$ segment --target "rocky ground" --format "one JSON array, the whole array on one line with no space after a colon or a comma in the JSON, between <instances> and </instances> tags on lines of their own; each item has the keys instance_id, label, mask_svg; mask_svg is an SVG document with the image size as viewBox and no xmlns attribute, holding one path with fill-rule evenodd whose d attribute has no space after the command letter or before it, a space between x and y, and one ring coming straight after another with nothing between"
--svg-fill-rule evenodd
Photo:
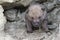
<instances>
[{"instance_id":1,"label":"rocky ground","mask_svg":"<svg viewBox=\"0 0 60 40\"><path fill-rule=\"evenodd\" d=\"M7 21L4 27L3 27L4 30L2 30L0 31L0 40L60 40L60 0L9 0L9 1L8 0L0 0L2 2L0 3L4 9L4 12L1 12L4 13L4 15L6 18ZM47 33L40 29L39 30L36 30L33 33L28 33L26 32L26 28L25 28L25 19L24 18L25 17L25 12L26 12L27 8L25 8L29 6L29 4L32 4L32 3L36 2L36 1L44 5L44 6L46 6L46 8L48 13L48 20L52 22L52 24L48 24L48 26L49 28L54 28L54 30L50 30L51 33ZM4 4L4 3L6 3ZM16 7L18 7L16 8ZM20 7L22 7L20 8ZM21 8L23 8L21 9ZM22 11L22 10L24 10ZM0 23L2 25L2 24ZM8 3L8 4L7 4ZM3 10L3 9L2 9ZM0 10L1 11L1 10ZM2 28L2 27L1 28Z\"/></svg>"}]
</instances>

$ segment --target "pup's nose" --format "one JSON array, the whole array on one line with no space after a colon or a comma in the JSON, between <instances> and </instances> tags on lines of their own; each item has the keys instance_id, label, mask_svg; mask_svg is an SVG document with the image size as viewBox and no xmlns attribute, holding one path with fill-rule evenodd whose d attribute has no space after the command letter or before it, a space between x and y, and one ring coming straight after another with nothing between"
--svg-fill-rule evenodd
<instances>
[{"instance_id":1,"label":"pup's nose","mask_svg":"<svg viewBox=\"0 0 60 40\"><path fill-rule=\"evenodd\" d=\"M35 25L38 25L39 23L40 22L36 22Z\"/></svg>"},{"instance_id":2,"label":"pup's nose","mask_svg":"<svg viewBox=\"0 0 60 40\"><path fill-rule=\"evenodd\" d=\"M39 23L39 20L37 19L37 20L32 21L38 23Z\"/></svg>"}]
</instances>

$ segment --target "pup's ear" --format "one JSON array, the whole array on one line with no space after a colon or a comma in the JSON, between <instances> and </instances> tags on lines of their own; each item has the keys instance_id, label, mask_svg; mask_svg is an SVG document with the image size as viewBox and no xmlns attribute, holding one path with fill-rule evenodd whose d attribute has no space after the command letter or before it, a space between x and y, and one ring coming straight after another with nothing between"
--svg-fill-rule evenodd
<instances>
[{"instance_id":1,"label":"pup's ear","mask_svg":"<svg viewBox=\"0 0 60 40\"><path fill-rule=\"evenodd\" d=\"M47 11L46 6L42 4L40 4L41 8L43 11Z\"/></svg>"}]
</instances>

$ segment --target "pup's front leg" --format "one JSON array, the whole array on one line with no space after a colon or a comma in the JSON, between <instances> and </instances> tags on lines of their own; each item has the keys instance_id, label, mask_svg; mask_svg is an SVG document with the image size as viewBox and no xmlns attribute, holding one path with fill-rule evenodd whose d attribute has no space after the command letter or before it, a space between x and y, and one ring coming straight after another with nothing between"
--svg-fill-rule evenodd
<instances>
[{"instance_id":1,"label":"pup's front leg","mask_svg":"<svg viewBox=\"0 0 60 40\"><path fill-rule=\"evenodd\" d=\"M47 20L44 20L42 24L42 27L45 32L49 32L49 30L47 24Z\"/></svg>"},{"instance_id":2,"label":"pup's front leg","mask_svg":"<svg viewBox=\"0 0 60 40\"><path fill-rule=\"evenodd\" d=\"M27 29L27 33L32 33L33 32L31 24L28 22L26 26L28 27L26 27Z\"/></svg>"},{"instance_id":3,"label":"pup's front leg","mask_svg":"<svg viewBox=\"0 0 60 40\"><path fill-rule=\"evenodd\" d=\"M32 33L33 31L31 23L25 15L25 19L26 25L27 33Z\"/></svg>"}]
</instances>

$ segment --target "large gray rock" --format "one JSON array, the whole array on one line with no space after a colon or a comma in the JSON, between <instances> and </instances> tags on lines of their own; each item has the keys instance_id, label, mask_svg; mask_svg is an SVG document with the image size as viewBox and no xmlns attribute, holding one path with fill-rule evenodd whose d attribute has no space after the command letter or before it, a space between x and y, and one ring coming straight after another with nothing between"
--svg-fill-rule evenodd
<instances>
[{"instance_id":1,"label":"large gray rock","mask_svg":"<svg viewBox=\"0 0 60 40\"><path fill-rule=\"evenodd\" d=\"M3 13L4 10L0 4L0 31L4 30L4 26L6 23L6 18Z\"/></svg>"},{"instance_id":2,"label":"large gray rock","mask_svg":"<svg viewBox=\"0 0 60 40\"><path fill-rule=\"evenodd\" d=\"M9 9L15 7L15 6L21 6L22 4L23 6L28 6L33 0L9 0L10 1L6 0L6 2L0 3L6 11L6 9ZM11 1L11 2L10 2Z\"/></svg>"},{"instance_id":3,"label":"large gray rock","mask_svg":"<svg viewBox=\"0 0 60 40\"><path fill-rule=\"evenodd\" d=\"M4 13L8 21L16 21L20 19L19 16L20 18L20 9L18 12L17 9L11 9L4 12Z\"/></svg>"}]
</instances>

